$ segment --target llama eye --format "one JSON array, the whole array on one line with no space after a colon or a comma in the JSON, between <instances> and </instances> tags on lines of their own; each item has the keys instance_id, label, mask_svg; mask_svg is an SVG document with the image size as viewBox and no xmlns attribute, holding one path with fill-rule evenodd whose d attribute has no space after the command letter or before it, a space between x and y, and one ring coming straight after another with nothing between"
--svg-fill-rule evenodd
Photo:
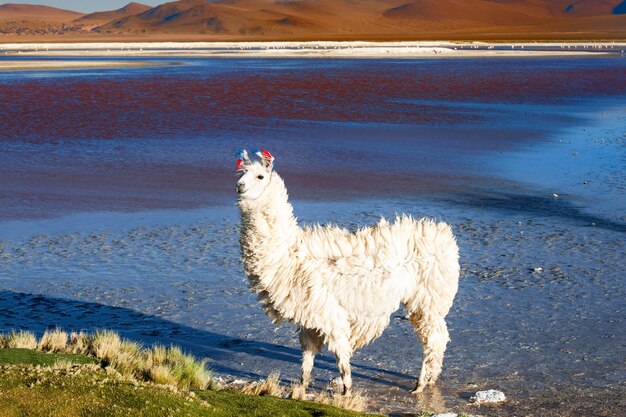
<instances>
[{"instance_id":1,"label":"llama eye","mask_svg":"<svg viewBox=\"0 0 626 417\"><path fill-rule=\"evenodd\" d=\"M264 179L264 176L262 175L260 175L256 177L260 180Z\"/></svg>"}]
</instances>

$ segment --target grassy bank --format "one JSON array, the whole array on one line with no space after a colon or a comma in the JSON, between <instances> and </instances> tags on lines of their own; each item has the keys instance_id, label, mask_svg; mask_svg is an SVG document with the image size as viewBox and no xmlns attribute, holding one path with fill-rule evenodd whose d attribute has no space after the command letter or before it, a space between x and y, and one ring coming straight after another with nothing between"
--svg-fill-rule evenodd
<instances>
[{"instance_id":1,"label":"grassy bank","mask_svg":"<svg viewBox=\"0 0 626 417\"><path fill-rule=\"evenodd\" d=\"M310 402L304 402L267 397L248 396L240 393L225 391L177 392L155 384L134 383L107 372L97 365L68 365L37 368L31 365L3 365L0 369L0 416L56 416L75 417L82 416L143 416L147 417L168 416L216 416L334 416L338 417L363 416L362 414Z\"/></svg>"},{"instance_id":2,"label":"grassy bank","mask_svg":"<svg viewBox=\"0 0 626 417\"><path fill-rule=\"evenodd\" d=\"M216 416L318 416L357 417L363 414L309 401L298 401L265 396L246 395L238 391L206 389L160 384L136 378L133 372L125 373L119 371L99 358L81 353L53 353L24 348L6 347L0 350L0 417L11 416L118 416L122 417L133 416L151 417L166 416ZM40 341L38 347L46 346ZM29 339L21 334L20 339ZM153 352L151 348L143 352ZM5 346L9 343L5 337Z\"/></svg>"}]
</instances>

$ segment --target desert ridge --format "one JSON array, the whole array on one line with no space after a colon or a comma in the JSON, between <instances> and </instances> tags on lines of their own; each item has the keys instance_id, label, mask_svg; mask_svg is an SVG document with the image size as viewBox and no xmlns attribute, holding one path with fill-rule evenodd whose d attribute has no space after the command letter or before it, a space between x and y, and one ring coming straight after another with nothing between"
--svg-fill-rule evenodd
<instances>
[{"instance_id":1,"label":"desert ridge","mask_svg":"<svg viewBox=\"0 0 626 417\"><path fill-rule=\"evenodd\" d=\"M55 36L71 34L88 33L94 28L110 21L148 10L151 7L132 2L119 9L88 14L41 5L21 4L15 4L9 3L0 5L0 35L9 36L13 35L22 36Z\"/></svg>"},{"instance_id":2,"label":"desert ridge","mask_svg":"<svg viewBox=\"0 0 626 417\"><path fill-rule=\"evenodd\" d=\"M41 5L15 4L8 3L0 5L0 21L19 20L36 20L59 23L60 22L70 22L83 16L83 13L46 6Z\"/></svg>"},{"instance_id":3,"label":"desert ridge","mask_svg":"<svg viewBox=\"0 0 626 417\"><path fill-rule=\"evenodd\" d=\"M60 36L98 40L128 39L233 41L268 40L439 40L594 40L598 39L619 40L626 39L626 0L583 0L573 3L569 0L524 0L516 1L472 0L467 1L453 0L296 0L292 1L242 0L217 1L199 0L179 0L152 7L134 2L116 10L85 14L42 6L6 4L0 6L0 34L12 41L34 36L54 38Z\"/></svg>"},{"instance_id":4,"label":"desert ridge","mask_svg":"<svg viewBox=\"0 0 626 417\"><path fill-rule=\"evenodd\" d=\"M116 10L96 12L88 14L74 20L75 23L80 24L99 26L106 23L129 16L136 15L151 9L151 7L146 5L134 2L132 2L121 8Z\"/></svg>"}]
</instances>

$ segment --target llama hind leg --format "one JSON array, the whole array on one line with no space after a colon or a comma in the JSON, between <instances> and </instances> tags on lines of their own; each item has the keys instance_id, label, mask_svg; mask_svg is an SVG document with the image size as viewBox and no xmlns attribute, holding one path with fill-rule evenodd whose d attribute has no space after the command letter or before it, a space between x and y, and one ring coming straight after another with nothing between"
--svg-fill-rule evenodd
<instances>
[{"instance_id":1,"label":"llama hind leg","mask_svg":"<svg viewBox=\"0 0 626 417\"><path fill-rule=\"evenodd\" d=\"M442 369L443 358L447 343L449 340L449 335L444 317L435 315L412 313L409 318L417 332L422 342L424 354L420 375L415 388L411 393L419 393L423 391L427 385L432 384L436 381Z\"/></svg>"},{"instance_id":2,"label":"llama hind leg","mask_svg":"<svg viewBox=\"0 0 626 417\"><path fill-rule=\"evenodd\" d=\"M352 386L351 370L350 361L353 351L350 343L347 338L338 338L329 340L329 349L335 353L343 387L342 395L350 395Z\"/></svg>"},{"instance_id":3,"label":"llama hind leg","mask_svg":"<svg viewBox=\"0 0 626 417\"><path fill-rule=\"evenodd\" d=\"M306 390L306 389L310 383L312 367L313 369L315 355L321 350L322 344L322 340L317 331L308 329L301 327L300 334L300 343L303 351L302 362L302 376L301 381L303 389Z\"/></svg>"},{"instance_id":4,"label":"llama hind leg","mask_svg":"<svg viewBox=\"0 0 626 417\"><path fill-rule=\"evenodd\" d=\"M350 361L351 353L336 354L337 362L341 377L343 386L343 395L351 395L352 382Z\"/></svg>"}]
</instances>

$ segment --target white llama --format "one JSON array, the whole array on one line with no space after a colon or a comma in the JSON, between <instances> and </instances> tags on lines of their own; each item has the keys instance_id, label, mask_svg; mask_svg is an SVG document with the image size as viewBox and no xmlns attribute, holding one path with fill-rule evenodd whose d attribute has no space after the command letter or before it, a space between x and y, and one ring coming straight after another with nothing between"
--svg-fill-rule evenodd
<instances>
[{"instance_id":1,"label":"white llama","mask_svg":"<svg viewBox=\"0 0 626 417\"><path fill-rule=\"evenodd\" d=\"M300 342L303 350L302 367L302 384L305 389L309 384L315 356L325 344L335 354L343 385L343 394L349 394L352 386L350 360L354 351L379 337L388 325L392 314L403 304L423 344L424 356L420 374L413 393L421 392L427 385L435 382L441 371L444 352L449 338L445 319L457 291L459 272L458 249L450 226L427 219L415 220L408 216L398 216L392 225L384 219L374 226L351 233L345 229L329 226L298 227L283 180L273 169L273 157L268 151L256 149L250 152L260 160L250 160L246 151L240 151L236 169L242 173L236 186L241 217L240 242L245 273L270 319L276 324L285 321L300 325Z\"/></svg>"}]
</instances>

